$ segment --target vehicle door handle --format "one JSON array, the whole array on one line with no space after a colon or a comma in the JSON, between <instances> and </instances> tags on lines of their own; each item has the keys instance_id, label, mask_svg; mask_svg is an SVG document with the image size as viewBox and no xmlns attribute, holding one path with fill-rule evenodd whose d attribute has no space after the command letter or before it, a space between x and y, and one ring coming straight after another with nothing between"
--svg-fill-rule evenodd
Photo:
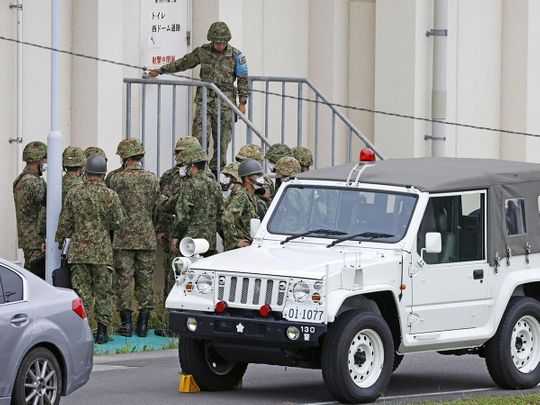
<instances>
[{"instance_id":1,"label":"vehicle door handle","mask_svg":"<svg viewBox=\"0 0 540 405\"><path fill-rule=\"evenodd\" d=\"M484 270L482 269L478 269L473 271L473 279L476 280L480 279L480 280L484 278Z\"/></svg>"},{"instance_id":2,"label":"vehicle door handle","mask_svg":"<svg viewBox=\"0 0 540 405\"><path fill-rule=\"evenodd\" d=\"M23 326L28 323L28 316L25 314L17 314L12 317L10 323L14 326Z\"/></svg>"}]
</instances>

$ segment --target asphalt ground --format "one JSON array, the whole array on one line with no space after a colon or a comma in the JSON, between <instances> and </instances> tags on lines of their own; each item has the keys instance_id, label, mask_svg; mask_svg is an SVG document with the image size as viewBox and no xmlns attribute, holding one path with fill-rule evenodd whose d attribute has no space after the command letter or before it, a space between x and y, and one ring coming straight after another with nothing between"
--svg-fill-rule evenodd
<instances>
[{"instance_id":1,"label":"asphalt ground","mask_svg":"<svg viewBox=\"0 0 540 405\"><path fill-rule=\"evenodd\" d=\"M62 404L86 405L97 404L133 405L138 404L283 404L289 405L296 404L324 405L337 404L325 388L320 370L310 370L261 365L250 365L243 380L243 388L226 392L203 392L188 394L179 393L179 368L176 350L160 351L95 357L94 369L89 383L68 397L62 399ZM476 356L445 356L433 353L407 355L398 369L393 375L387 390L377 403L390 404L413 404L428 400L445 400L483 395L515 395L519 392L501 390L493 383L487 371L484 360ZM520 393L540 391L539 387Z\"/></svg>"}]
</instances>

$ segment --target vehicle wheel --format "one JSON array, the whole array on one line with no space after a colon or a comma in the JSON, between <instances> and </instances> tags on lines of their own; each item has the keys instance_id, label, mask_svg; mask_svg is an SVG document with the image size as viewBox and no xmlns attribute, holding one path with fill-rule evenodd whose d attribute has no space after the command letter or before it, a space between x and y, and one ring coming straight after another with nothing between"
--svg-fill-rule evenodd
<instances>
[{"instance_id":1,"label":"vehicle wheel","mask_svg":"<svg viewBox=\"0 0 540 405\"><path fill-rule=\"evenodd\" d=\"M486 362L489 373L496 384L503 388L510 389L525 389L535 387L540 381L540 304L537 300L526 297L514 297L510 301L496 333L487 343L485 347Z\"/></svg>"},{"instance_id":2,"label":"vehicle wheel","mask_svg":"<svg viewBox=\"0 0 540 405\"><path fill-rule=\"evenodd\" d=\"M59 403L61 397L62 387L62 371L56 358L50 350L42 347L38 347L29 352L25 357L22 362L17 373L13 390L13 405L22 405L38 403L42 404L45 403L55 405Z\"/></svg>"},{"instance_id":3,"label":"vehicle wheel","mask_svg":"<svg viewBox=\"0 0 540 405\"><path fill-rule=\"evenodd\" d=\"M213 348L211 344L207 341L181 337L179 343L179 359L181 366L183 372L192 375L200 389L206 391L214 391L229 390L235 388L240 382L249 364L241 362L230 362L222 358Z\"/></svg>"},{"instance_id":4,"label":"vehicle wheel","mask_svg":"<svg viewBox=\"0 0 540 405\"><path fill-rule=\"evenodd\" d=\"M339 401L348 403L367 402L373 402L382 394L387 385L391 375L394 362L394 346L391 332L387 324L380 315L370 312L351 312L344 314L331 326L324 343L322 354L322 372L325 383L333 397Z\"/></svg>"},{"instance_id":5,"label":"vehicle wheel","mask_svg":"<svg viewBox=\"0 0 540 405\"><path fill-rule=\"evenodd\" d=\"M399 366L401 363L404 357L405 356L397 353L394 353L394 359L392 372L396 371Z\"/></svg>"}]
</instances>

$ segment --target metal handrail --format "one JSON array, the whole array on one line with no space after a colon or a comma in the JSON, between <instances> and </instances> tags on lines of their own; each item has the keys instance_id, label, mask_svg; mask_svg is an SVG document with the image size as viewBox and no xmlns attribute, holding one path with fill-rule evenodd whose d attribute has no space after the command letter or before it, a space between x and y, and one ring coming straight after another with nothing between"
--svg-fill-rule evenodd
<instances>
[{"instance_id":1,"label":"metal handrail","mask_svg":"<svg viewBox=\"0 0 540 405\"><path fill-rule=\"evenodd\" d=\"M151 78L137 79L139 78L126 78L122 80L126 85L126 138L132 136L132 84L138 84L142 85L143 94L141 107L143 110L141 117L143 121L141 128L141 140L144 144L145 138L145 105L146 101L145 90L147 85L156 85L158 88L158 98L157 102L158 112L157 126L156 130L158 150L157 157L157 171L160 172L159 150L160 146L161 124L161 86L173 86L173 90L178 86L186 86L190 89L193 87L200 87L203 89L202 94L202 115L202 145L207 145L207 121L206 117L207 107L207 94L209 89L217 95L217 116L221 117L221 102L225 103L239 119L245 123L250 133L254 133L266 146L270 146L270 143L253 124L251 120L242 113L238 108L214 83L197 80L166 80ZM217 125L218 131L216 135L217 145L214 145L217 155L217 170L220 171L221 167L220 157L219 153L221 148L220 131L220 125ZM174 132L176 121L176 116L173 112L173 130ZM176 94L174 91L173 96L173 105L176 105ZM190 107L188 120L191 120L191 109ZM234 135L233 137L233 149L234 147Z\"/></svg>"},{"instance_id":2,"label":"metal handrail","mask_svg":"<svg viewBox=\"0 0 540 405\"><path fill-rule=\"evenodd\" d=\"M285 129L284 125L285 119L285 83L298 83L297 108L297 144L302 145L302 127L303 121L302 117L303 111L303 85L307 85L315 95L315 128L315 161L317 161L318 151L319 125L319 104L326 105L332 111L332 166L335 162L335 134L336 116L349 128L349 160L351 160L351 155L352 135L354 134L368 147L372 149L379 159L384 159L382 152L335 106L328 99L309 79L294 77L256 76L249 76L249 89L253 91L253 82L262 82L266 84L265 89L266 93L265 130L267 129L269 83L273 82L282 83L281 91L282 102L281 141L283 144ZM250 121L253 121L253 97L249 98L248 114ZM250 143L252 139L251 133L248 128L247 138L247 142Z\"/></svg>"}]
</instances>

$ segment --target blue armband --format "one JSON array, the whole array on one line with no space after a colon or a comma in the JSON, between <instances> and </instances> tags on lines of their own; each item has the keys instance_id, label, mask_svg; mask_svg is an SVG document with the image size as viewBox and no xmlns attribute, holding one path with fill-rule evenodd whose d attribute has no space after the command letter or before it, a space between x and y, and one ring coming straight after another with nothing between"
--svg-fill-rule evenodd
<instances>
[{"instance_id":1,"label":"blue armband","mask_svg":"<svg viewBox=\"0 0 540 405\"><path fill-rule=\"evenodd\" d=\"M242 53L240 53L236 55L236 60L235 73L236 77L243 77L248 75L248 69L247 60L246 56Z\"/></svg>"}]
</instances>

